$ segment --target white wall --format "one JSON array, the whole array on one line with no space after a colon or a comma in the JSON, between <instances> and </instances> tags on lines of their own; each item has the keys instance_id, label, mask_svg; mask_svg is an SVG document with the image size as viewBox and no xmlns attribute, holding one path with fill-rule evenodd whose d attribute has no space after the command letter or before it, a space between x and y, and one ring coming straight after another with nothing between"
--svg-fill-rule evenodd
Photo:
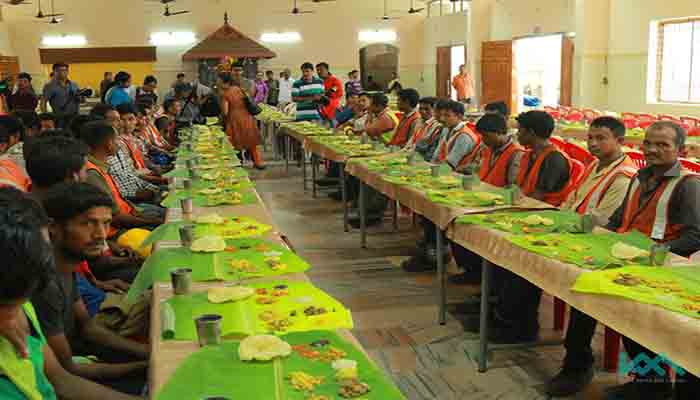
<instances>
[{"instance_id":1,"label":"white wall","mask_svg":"<svg viewBox=\"0 0 700 400\"><path fill-rule=\"evenodd\" d=\"M0 22L0 55L11 56L15 55L14 49L11 43L10 36L10 32L8 24L4 22Z\"/></svg>"},{"instance_id":2,"label":"white wall","mask_svg":"<svg viewBox=\"0 0 700 400\"><path fill-rule=\"evenodd\" d=\"M192 10L192 14L165 18L160 16L164 8L156 2L147 2L143 0L56 0L56 9L66 13L65 23L59 25L37 24L30 16L36 12L35 6L6 7L12 40L23 69L33 74L42 74L37 49L44 34L63 34L80 33L86 36L90 46L147 46L150 33L156 31L190 30L196 32L198 39L202 39L223 25L223 13L228 10L232 25L256 41L263 32L299 31L304 39L301 43L285 45L267 45L279 56L263 65L277 71L289 66L295 73L302 62L328 61L337 75L343 76L350 70L359 67L359 49L365 45L357 40L358 31L368 29L396 29L399 40L393 44L400 48L399 63L404 85L417 86L423 67L423 16L403 14L401 19L385 22L378 19L383 13L383 2L379 0L340 1L332 4L313 4L309 1L299 2L303 10L316 10L315 14L290 16L291 1L273 0L179 0L172 8ZM163 83L172 80L177 72L187 68L181 63L181 56L191 45L179 48L158 48L156 70ZM408 10L408 3L403 0L390 0L390 9Z\"/></svg>"},{"instance_id":3,"label":"white wall","mask_svg":"<svg viewBox=\"0 0 700 400\"><path fill-rule=\"evenodd\" d=\"M436 77L437 49L438 47L469 44L469 14L465 13L450 14L441 16L432 16L424 20L424 45L422 49L424 68L422 80L421 93L432 95L436 94ZM472 63L473 54L467 49L467 64Z\"/></svg>"},{"instance_id":4,"label":"white wall","mask_svg":"<svg viewBox=\"0 0 700 400\"><path fill-rule=\"evenodd\" d=\"M661 104L647 104L646 93L648 48L649 44L649 32L650 24L653 20L700 15L700 3L696 0L671 0L667 1L649 0L612 0L610 11L610 35L608 61L608 75L610 82L608 93L608 105L610 109L637 112L665 113L679 115L689 115L700 116L700 106L669 105Z\"/></svg>"}]
</instances>

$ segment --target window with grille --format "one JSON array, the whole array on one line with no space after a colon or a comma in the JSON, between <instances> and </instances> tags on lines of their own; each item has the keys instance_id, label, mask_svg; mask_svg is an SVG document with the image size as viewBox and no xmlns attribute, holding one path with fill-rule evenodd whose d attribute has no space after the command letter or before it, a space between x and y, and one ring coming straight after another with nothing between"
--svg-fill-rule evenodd
<instances>
[{"instance_id":1,"label":"window with grille","mask_svg":"<svg viewBox=\"0 0 700 400\"><path fill-rule=\"evenodd\" d=\"M672 103L693 103L700 104L700 17L679 20L663 21L658 23L656 50L656 101Z\"/></svg>"}]
</instances>

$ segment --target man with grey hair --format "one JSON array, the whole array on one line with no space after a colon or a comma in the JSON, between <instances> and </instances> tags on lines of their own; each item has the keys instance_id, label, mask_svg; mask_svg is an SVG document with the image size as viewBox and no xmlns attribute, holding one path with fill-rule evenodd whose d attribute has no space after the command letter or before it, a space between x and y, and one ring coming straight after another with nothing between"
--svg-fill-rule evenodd
<instances>
[{"instance_id":1,"label":"man with grey hair","mask_svg":"<svg viewBox=\"0 0 700 400\"><path fill-rule=\"evenodd\" d=\"M659 121L650 126L646 132L643 144L643 150L647 164L632 180L622 205L615 211L606 227L612 231L623 233L636 230L656 241L668 245L673 253L687 258L700 249L700 178L682 167L679 158L685 144L687 134L683 128L671 121ZM574 327L570 326L566 342L567 353L562 371L548 384L547 391L551 396L569 396L584 389L593 377L593 354L590 346L597 321L584 315ZM660 374L655 368L645 375L636 377L630 383L611 389L609 398L620 399L669 399L674 389L667 374ZM700 384L699 379L687 373L675 382L676 399L696 399ZM642 354L654 360L655 354L629 338L622 337L629 358L633 360ZM656 215L660 209L665 215Z\"/></svg>"}]
</instances>

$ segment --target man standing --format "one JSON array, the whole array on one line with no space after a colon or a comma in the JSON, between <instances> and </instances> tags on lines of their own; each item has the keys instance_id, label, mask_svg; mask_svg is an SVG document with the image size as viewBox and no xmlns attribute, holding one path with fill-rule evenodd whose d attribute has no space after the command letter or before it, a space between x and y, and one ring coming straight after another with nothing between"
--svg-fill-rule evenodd
<instances>
[{"instance_id":1,"label":"man standing","mask_svg":"<svg viewBox=\"0 0 700 400\"><path fill-rule=\"evenodd\" d=\"M43 96L41 102L41 112L47 112L47 102L55 114L62 118L70 118L78 114L81 101L79 94L80 90L79 86L68 78L69 70L69 66L64 63L57 63L52 66L52 70L54 75L52 80L45 85L43 91Z\"/></svg>"},{"instance_id":2,"label":"man standing","mask_svg":"<svg viewBox=\"0 0 700 400\"><path fill-rule=\"evenodd\" d=\"M143 86L136 88L134 96L134 104L137 106L144 104L154 105L158 104L158 96L156 92L158 86L158 82L155 76L149 75L144 78Z\"/></svg>"},{"instance_id":3,"label":"man standing","mask_svg":"<svg viewBox=\"0 0 700 400\"><path fill-rule=\"evenodd\" d=\"M402 85L399 81L399 77L397 72L392 72L392 78L387 85L387 93L391 95L398 95L399 92L403 89Z\"/></svg>"},{"instance_id":4,"label":"man standing","mask_svg":"<svg viewBox=\"0 0 700 400\"><path fill-rule=\"evenodd\" d=\"M340 105L340 102L343 96L343 87L342 82L329 71L329 64L324 62L323 62L316 65L316 70L319 77L323 80L324 86L324 95L321 99L320 110L321 117L332 126L335 125L335 118L336 112Z\"/></svg>"},{"instance_id":5,"label":"man standing","mask_svg":"<svg viewBox=\"0 0 700 400\"><path fill-rule=\"evenodd\" d=\"M324 84L322 80L314 76L314 68L313 64L307 62L301 65L302 78L293 83L292 96L292 100L297 104L296 121L317 121L321 119L318 107L318 103L324 93Z\"/></svg>"},{"instance_id":6,"label":"man standing","mask_svg":"<svg viewBox=\"0 0 700 400\"><path fill-rule=\"evenodd\" d=\"M359 96L363 91L361 82L359 78L359 72L356 70L352 70L348 75L349 80L346 82L345 87L346 96L351 97L349 96L355 95Z\"/></svg>"},{"instance_id":7,"label":"man standing","mask_svg":"<svg viewBox=\"0 0 700 400\"><path fill-rule=\"evenodd\" d=\"M266 81L268 92L267 104L273 106L278 106L280 87L279 81L275 79L273 71L268 70L266 73Z\"/></svg>"},{"instance_id":8,"label":"man standing","mask_svg":"<svg viewBox=\"0 0 700 400\"><path fill-rule=\"evenodd\" d=\"M101 81L100 86L100 96L104 96L109 89L111 88L113 80L113 73L111 72L105 72L104 75L104 79Z\"/></svg>"},{"instance_id":9,"label":"man standing","mask_svg":"<svg viewBox=\"0 0 700 400\"><path fill-rule=\"evenodd\" d=\"M8 106L10 111L29 111L33 112L36 110L38 103L38 99L31 85L32 78L29 74L24 72L17 75L17 91L8 96L7 100Z\"/></svg>"},{"instance_id":10,"label":"man standing","mask_svg":"<svg viewBox=\"0 0 700 400\"><path fill-rule=\"evenodd\" d=\"M471 76L467 70L465 65L459 65L459 73L453 78L452 83L452 87L455 89L458 101L467 104L471 104L471 100L474 95L474 84L473 80Z\"/></svg>"},{"instance_id":11,"label":"man standing","mask_svg":"<svg viewBox=\"0 0 700 400\"><path fill-rule=\"evenodd\" d=\"M61 364L67 371L91 380L108 385L121 392L136 395L141 393L145 380L145 371L150 350L148 346L122 337L100 325L95 319L90 317L78 291L75 268L82 262L101 256L104 250L112 214L112 202L109 196L92 185L81 183L57 185L46 193L42 203L51 221L49 227L50 236L54 251L55 273L43 289L32 296L32 301L49 344ZM97 363L76 363L73 359L73 353L80 355L95 355L103 362Z\"/></svg>"},{"instance_id":12,"label":"man standing","mask_svg":"<svg viewBox=\"0 0 700 400\"><path fill-rule=\"evenodd\" d=\"M292 102L292 94L293 86L295 81L291 77L291 72L289 69L285 69L284 71L280 73L279 88L279 96L278 100L280 109L284 109L286 105Z\"/></svg>"}]
</instances>

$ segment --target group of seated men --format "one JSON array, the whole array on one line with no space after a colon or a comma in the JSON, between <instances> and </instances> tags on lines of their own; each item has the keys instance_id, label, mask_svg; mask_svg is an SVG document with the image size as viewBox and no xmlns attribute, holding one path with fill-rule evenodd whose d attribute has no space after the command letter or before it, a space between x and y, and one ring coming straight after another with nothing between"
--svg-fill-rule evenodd
<instances>
[{"instance_id":1,"label":"group of seated men","mask_svg":"<svg viewBox=\"0 0 700 400\"><path fill-rule=\"evenodd\" d=\"M159 206L168 180L161 175L172 168L175 144L171 121L154 120L153 104L111 106L99 103L86 115L77 116L57 130L55 119L44 117L41 123L25 125L26 115L0 115L0 250L6 257L0 276L0 397L6 399L96 399L129 399L144 394L150 349L147 338L150 306L148 293L127 302L126 293L141 267L145 255L138 245L146 232L164 222L165 209ZM177 104L171 102L165 106L164 118L170 119L177 114Z\"/></svg>"},{"instance_id":2,"label":"group of seated men","mask_svg":"<svg viewBox=\"0 0 700 400\"><path fill-rule=\"evenodd\" d=\"M666 243L674 254L687 257L700 250L700 179L683 168L679 160L683 153L687 134L681 126L669 121L659 121L647 128L642 148L648 165L640 170L624 151L626 127L615 117L601 117L591 122L587 138L588 149L596 160L586 166L549 142L557 123L544 111L528 111L517 116L517 134L510 135L508 109L504 103L487 104L484 115L473 125L464 121L464 105L455 101L420 97L415 89L403 89L398 93L401 121L389 108L384 94L362 94L348 97L347 111L337 114L348 118L339 121L341 129L348 125L355 132L415 152L430 163L445 163L458 173L477 173L482 181L498 187L517 186L522 194L561 209L591 216L596 225L620 233L636 230L659 242ZM542 289L506 269L494 266L491 298L496 300L490 316L489 340L496 343L528 343L536 341L539 329L538 314ZM591 345L597 321L572 307L565 343L566 355L562 371L548 383L546 390L552 396L567 396L581 391L592 381L594 360ZM676 399L696 399L699 387L697 378L688 374L677 378L674 386L667 376L652 369L650 373L609 391L610 399L668 399L675 393ZM401 266L410 273L436 269L436 228L430 221L422 219L426 234L417 244L418 252ZM481 281L482 258L452 242L443 254L451 254L464 273L449 278L455 284L475 284ZM373 199L370 189L367 224L377 224L382 221L386 200L376 192ZM465 321L478 321L479 302L469 301L458 305L454 311L465 315ZM655 354L627 337L623 339L630 360L643 353L653 360ZM334 179L322 178L318 184L331 185ZM478 329L478 324L465 323L465 329ZM359 225L359 217L355 215L350 224ZM332 198L339 199L338 193L331 193ZM330 178L336 176L331 166Z\"/></svg>"}]
</instances>

